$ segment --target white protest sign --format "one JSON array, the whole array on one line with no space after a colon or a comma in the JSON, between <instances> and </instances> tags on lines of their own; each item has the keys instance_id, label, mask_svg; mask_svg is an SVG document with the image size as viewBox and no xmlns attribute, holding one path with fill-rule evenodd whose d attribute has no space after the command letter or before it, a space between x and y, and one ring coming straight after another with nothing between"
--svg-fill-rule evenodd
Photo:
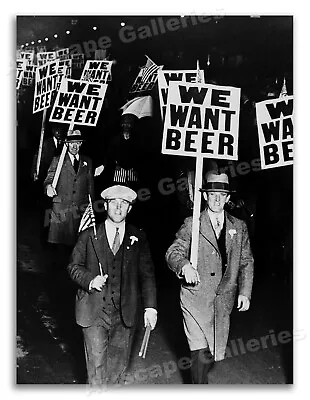
<instances>
[{"instance_id":1,"label":"white protest sign","mask_svg":"<svg viewBox=\"0 0 310 400\"><path fill-rule=\"evenodd\" d=\"M56 59L65 60L70 58L69 53L69 48L66 48L58 50L56 52Z\"/></svg>"},{"instance_id":2,"label":"white protest sign","mask_svg":"<svg viewBox=\"0 0 310 400\"><path fill-rule=\"evenodd\" d=\"M162 146L162 153L166 154L197 157L199 154L203 157L210 158L234 160L238 160L238 137L239 121L240 99L240 88L207 84L170 82L169 85L166 114L165 119Z\"/></svg>"},{"instance_id":3,"label":"white protest sign","mask_svg":"<svg viewBox=\"0 0 310 400\"><path fill-rule=\"evenodd\" d=\"M72 60L70 59L61 59L63 60L59 60L59 66L62 66L66 67L66 73L65 77L70 78L71 78L72 70Z\"/></svg>"},{"instance_id":4,"label":"white protest sign","mask_svg":"<svg viewBox=\"0 0 310 400\"><path fill-rule=\"evenodd\" d=\"M26 65L22 80L22 85L27 86L32 86L32 84L34 84L35 79L35 75L37 67L36 65Z\"/></svg>"},{"instance_id":5,"label":"white protest sign","mask_svg":"<svg viewBox=\"0 0 310 400\"><path fill-rule=\"evenodd\" d=\"M266 169L284 166L293 164L293 96L287 96L276 99L268 100L256 103L256 111L261 161L261 168Z\"/></svg>"},{"instance_id":6,"label":"white protest sign","mask_svg":"<svg viewBox=\"0 0 310 400\"><path fill-rule=\"evenodd\" d=\"M38 66L41 66L49 62L56 60L56 52L54 51L50 52L38 52L37 55L37 62Z\"/></svg>"},{"instance_id":7,"label":"white protest sign","mask_svg":"<svg viewBox=\"0 0 310 400\"><path fill-rule=\"evenodd\" d=\"M19 89L22 81L25 69L27 64L27 60L25 59L19 59L17 60L16 61L16 89Z\"/></svg>"},{"instance_id":8,"label":"white protest sign","mask_svg":"<svg viewBox=\"0 0 310 400\"><path fill-rule=\"evenodd\" d=\"M54 99L59 88L61 80L66 72L66 67L59 67L59 60L56 60L37 68L36 73L35 86L33 106L33 113L35 113L45 109L49 107L53 104Z\"/></svg>"},{"instance_id":9,"label":"white protest sign","mask_svg":"<svg viewBox=\"0 0 310 400\"><path fill-rule=\"evenodd\" d=\"M50 116L50 121L71 124L69 125L75 124L91 126L95 126L97 123L108 84L95 83L63 78Z\"/></svg>"},{"instance_id":10,"label":"white protest sign","mask_svg":"<svg viewBox=\"0 0 310 400\"><path fill-rule=\"evenodd\" d=\"M34 60L34 52L20 52L20 59L23 59L27 61L27 64L33 64Z\"/></svg>"},{"instance_id":11,"label":"white protest sign","mask_svg":"<svg viewBox=\"0 0 310 400\"><path fill-rule=\"evenodd\" d=\"M169 82L175 81L179 82L183 82L195 83L197 79L197 70L158 70L158 85L160 105L162 120L166 119L165 118L165 114L168 94L168 90ZM202 83L204 83L204 70L200 70L200 75L202 79Z\"/></svg>"},{"instance_id":12,"label":"white protest sign","mask_svg":"<svg viewBox=\"0 0 310 400\"><path fill-rule=\"evenodd\" d=\"M81 76L81 80L93 82L97 82L106 83L112 79L111 76L111 70L113 61L91 60L87 60L83 71Z\"/></svg>"}]
</instances>

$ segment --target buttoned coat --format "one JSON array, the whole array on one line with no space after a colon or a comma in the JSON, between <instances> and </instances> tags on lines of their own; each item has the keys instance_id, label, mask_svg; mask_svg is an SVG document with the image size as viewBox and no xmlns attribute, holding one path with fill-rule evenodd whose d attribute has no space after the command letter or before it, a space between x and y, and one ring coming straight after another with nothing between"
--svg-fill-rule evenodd
<instances>
[{"instance_id":1,"label":"buttoned coat","mask_svg":"<svg viewBox=\"0 0 310 400\"><path fill-rule=\"evenodd\" d=\"M217 361L224 359L229 332L230 316L235 300L236 293L251 298L253 278L253 260L246 223L225 212L226 226L225 238L226 242L227 267L222 277L222 261L215 234L208 214L206 210L200 214L200 224L197 268L201 282L194 286L182 281L180 295L180 301L183 314L183 322L190 349L194 350L205 347L195 336L195 331L202 331L209 345L211 351ZM190 258L190 250L192 226L192 216L185 219L184 223L176 235L176 239L166 252L166 260L170 268L180 277L182 268Z\"/></svg>"},{"instance_id":2,"label":"buttoned coat","mask_svg":"<svg viewBox=\"0 0 310 400\"><path fill-rule=\"evenodd\" d=\"M130 327L134 327L136 320L137 312L139 304L143 304L144 308L150 307L156 309L156 291L153 262L152 261L148 243L145 235L142 231L131 225L126 224L122 247L123 251L122 257L120 281L120 313L125 326ZM107 241L105 223L97 225L97 240L94 236L92 227L81 233L72 254L68 269L71 279L77 283L79 287L76 297L76 323L83 327L88 327L92 325L100 313L105 304L103 299L107 292L108 282L103 288L101 292L94 289L89 290L89 285L92 279L101 274L99 263L100 263L104 275L107 271L107 259L103 251L103 241Z\"/></svg>"},{"instance_id":3,"label":"buttoned coat","mask_svg":"<svg viewBox=\"0 0 310 400\"><path fill-rule=\"evenodd\" d=\"M77 174L68 155L66 153L59 177L56 188L57 195L53 197L52 202L53 202L48 239L49 243L60 243L70 245L74 245L77 239L79 226L82 215L89 202L88 195L90 194L92 199L94 199L94 185L91 159L80 154L79 167ZM44 182L45 190L47 185L52 183L56 170L58 164L59 156L54 157L48 170L47 176Z\"/></svg>"}]
</instances>

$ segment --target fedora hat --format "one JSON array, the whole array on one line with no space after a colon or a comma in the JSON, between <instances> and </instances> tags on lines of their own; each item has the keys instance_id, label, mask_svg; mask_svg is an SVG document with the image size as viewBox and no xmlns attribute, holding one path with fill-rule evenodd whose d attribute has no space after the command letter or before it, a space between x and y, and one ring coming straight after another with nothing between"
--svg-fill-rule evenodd
<instances>
[{"instance_id":1,"label":"fedora hat","mask_svg":"<svg viewBox=\"0 0 310 400\"><path fill-rule=\"evenodd\" d=\"M80 130L69 130L66 137L65 142L80 141L84 141L85 139L83 138Z\"/></svg>"},{"instance_id":2,"label":"fedora hat","mask_svg":"<svg viewBox=\"0 0 310 400\"><path fill-rule=\"evenodd\" d=\"M212 191L230 193L233 191L230 189L229 180L227 174L223 173L220 174L212 172L207 173L207 178L205 183L201 189L199 190L202 192L207 192Z\"/></svg>"}]
</instances>

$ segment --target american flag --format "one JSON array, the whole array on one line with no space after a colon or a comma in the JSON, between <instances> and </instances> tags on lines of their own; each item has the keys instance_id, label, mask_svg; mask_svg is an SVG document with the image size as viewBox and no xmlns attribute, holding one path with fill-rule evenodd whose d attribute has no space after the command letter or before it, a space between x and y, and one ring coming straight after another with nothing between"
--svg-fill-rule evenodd
<instances>
[{"instance_id":1,"label":"american flag","mask_svg":"<svg viewBox=\"0 0 310 400\"><path fill-rule=\"evenodd\" d=\"M148 58L147 61L146 65L143 67L143 71L141 77L141 81L143 82L147 82L150 76L156 72L161 67L157 65L150 59L150 58L146 56Z\"/></svg>"},{"instance_id":2,"label":"american flag","mask_svg":"<svg viewBox=\"0 0 310 400\"><path fill-rule=\"evenodd\" d=\"M95 218L92 206L91 198L89 194L89 203L86 209L85 210L80 223L78 232L81 232L90 227L94 227L95 237L96 235L95 222Z\"/></svg>"}]
</instances>

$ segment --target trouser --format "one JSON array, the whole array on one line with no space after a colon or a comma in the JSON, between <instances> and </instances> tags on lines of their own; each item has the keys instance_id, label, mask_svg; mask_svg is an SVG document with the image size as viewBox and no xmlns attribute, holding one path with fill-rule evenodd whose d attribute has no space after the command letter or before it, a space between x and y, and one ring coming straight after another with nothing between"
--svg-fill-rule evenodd
<instances>
[{"instance_id":1,"label":"trouser","mask_svg":"<svg viewBox=\"0 0 310 400\"><path fill-rule=\"evenodd\" d=\"M90 385L97 385L117 384L125 371L129 360L132 337L133 330L124 326L118 312L111 320L111 324L108 324L100 318L96 321L94 325L83 329L85 354L88 379Z\"/></svg>"},{"instance_id":2,"label":"trouser","mask_svg":"<svg viewBox=\"0 0 310 400\"><path fill-rule=\"evenodd\" d=\"M191 352L191 375L193 384L208 384L208 374L214 363L214 358L208 347L192 351Z\"/></svg>"}]
</instances>

